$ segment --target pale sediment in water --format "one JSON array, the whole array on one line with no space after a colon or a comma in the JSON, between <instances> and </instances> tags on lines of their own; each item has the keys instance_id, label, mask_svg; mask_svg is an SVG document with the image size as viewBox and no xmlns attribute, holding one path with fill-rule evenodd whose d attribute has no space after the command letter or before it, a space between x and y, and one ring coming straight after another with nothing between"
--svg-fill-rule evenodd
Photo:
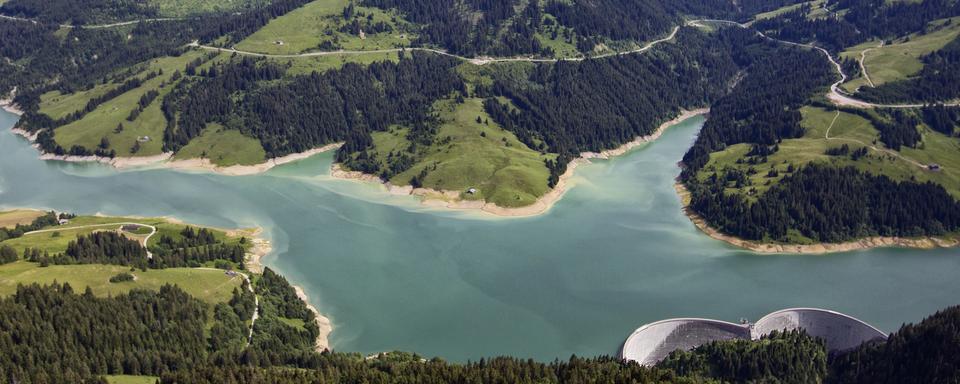
<instances>
[{"instance_id":1,"label":"pale sediment in water","mask_svg":"<svg viewBox=\"0 0 960 384\"><path fill-rule=\"evenodd\" d=\"M204 158L183 160L174 160L165 162L159 165L168 168L186 170L194 170L209 171L221 174L235 176L260 174L267 171L277 166L294 162L308 158L317 154L337 149L343 144L341 143L335 143L301 152L270 159L260 164L250 165L219 166L214 164L208 159Z\"/></svg>"},{"instance_id":2,"label":"pale sediment in water","mask_svg":"<svg viewBox=\"0 0 960 384\"><path fill-rule=\"evenodd\" d=\"M15 104L13 100L15 96L16 92L16 87L9 95L8 98L0 99L0 106L3 110L16 115L21 116L24 112Z\"/></svg>"},{"instance_id":3,"label":"pale sediment in water","mask_svg":"<svg viewBox=\"0 0 960 384\"><path fill-rule=\"evenodd\" d=\"M328 335L332 332L333 328L332 324L329 318L323 315L313 306L309 303L309 299L302 287L294 285L295 292L300 300L304 302L309 310L315 314L315 319L320 332L315 342L315 348L317 351L321 351L329 349L329 344Z\"/></svg>"},{"instance_id":4,"label":"pale sediment in water","mask_svg":"<svg viewBox=\"0 0 960 384\"><path fill-rule=\"evenodd\" d=\"M585 152L568 163L566 170L559 178L555 186L530 205L519 207L502 207L494 203L481 200L463 199L462 191L441 190L426 188L414 188L410 186L397 186L385 181L374 175L366 174L362 172L343 169L341 165L336 163L332 165L330 175L335 178L354 180L383 184L391 195L410 195L420 197L424 206L458 210L477 210L498 216L509 217L525 217L541 215L549 211L571 186L571 179L577 167L582 164L589 164L591 159L607 159L625 154L632 149L658 139L666 129L692 117L709 113L709 108L695 110L683 111L675 118L662 124L651 134L638 137L632 141L624 144L617 148L600 152Z\"/></svg>"},{"instance_id":5,"label":"pale sediment in water","mask_svg":"<svg viewBox=\"0 0 960 384\"><path fill-rule=\"evenodd\" d=\"M248 231L236 230L230 232L236 234L241 234L245 233L251 236L250 240L253 245L247 255L245 263L246 269L253 273L262 274L264 269L261 259L267 255L272 251L272 245L269 240L264 239L258 236L262 233L262 228L258 228L252 232ZM328 338L333 329L332 324L329 318L320 313L314 306L310 304L308 297L300 286L294 285L294 288L298 297L315 316L319 331L318 337L315 341L315 350L322 351L330 348Z\"/></svg>"},{"instance_id":6,"label":"pale sediment in water","mask_svg":"<svg viewBox=\"0 0 960 384\"><path fill-rule=\"evenodd\" d=\"M85 163L95 162L105 164L120 169L150 167L156 167L190 171L206 171L231 176L253 175L265 172L277 166L302 160L318 154L339 148L343 143L334 143L305 151L269 159L262 163L251 165L243 165L221 166L212 163L209 159L203 158L180 160L173 160L174 153L170 152L149 156L121 157L115 157L63 155L58 155L50 153L41 153L39 159L45 160ZM35 142L39 132L32 133L19 128L14 128L10 131L31 141L34 148L40 150L39 145Z\"/></svg>"},{"instance_id":7,"label":"pale sediment in water","mask_svg":"<svg viewBox=\"0 0 960 384\"><path fill-rule=\"evenodd\" d=\"M862 250L885 247L891 247L925 249L930 249L956 247L960 245L960 241L956 238L925 237L913 238L875 236L842 243L793 244L765 243L748 240L723 233L709 225L706 220L695 212L689 207L690 193L683 184L679 182L675 184L675 188L681 200L683 212L695 225L698 229L712 238L723 241L729 244L755 252L771 254L789 253L796 254L821 254Z\"/></svg>"}]
</instances>

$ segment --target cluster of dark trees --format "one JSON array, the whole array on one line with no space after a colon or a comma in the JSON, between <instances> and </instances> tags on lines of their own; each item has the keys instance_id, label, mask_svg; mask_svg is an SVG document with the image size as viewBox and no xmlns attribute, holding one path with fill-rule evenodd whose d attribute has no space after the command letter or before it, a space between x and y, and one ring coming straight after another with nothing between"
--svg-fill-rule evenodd
<instances>
[{"instance_id":1,"label":"cluster of dark trees","mask_svg":"<svg viewBox=\"0 0 960 384\"><path fill-rule=\"evenodd\" d=\"M857 93L865 100L884 103L890 103L907 101L932 102L942 102L960 97L960 38L956 38L941 49L922 57L923 69L914 76L908 79L885 83L875 87L864 87Z\"/></svg>"},{"instance_id":2,"label":"cluster of dark trees","mask_svg":"<svg viewBox=\"0 0 960 384\"><path fill-rule=\"evenodd\" d=\"M97 376L109 374L154 375L186 371L206 366L245 367L300 366L318 368L332 355L314 352L314 342L319 333L314 315L299 298L287 280L266 268L263 275L256 283L252 293L246 282L234 292L231 301L214 306L212 320L209 315L209 305L191 297L176 286L165 285L158 291L133 290L128 293L106 298L95 297L89 288L82 294L76 294L68 284L18 286L16 293L0 300L0 381L27 383L99 383ZM248 322L256 308L254 293L260 298L259 316L249 345L247 346ZM292 326L280 319L302 319L304 326ZM126 281L133 276L127 273L115 276L110 281ZM207 338L205 331L211 320L213 325Z\"/></svg>"},{"instance_id":3,"label":"cluster of dark trees","mask_svg":"<svg viewBox=\"0 0 960 384\"><path fill-rule=\"evenodd\" d=\"M580 42L601 38L620 40L649 41L664 35L681 23L684 15L708 15L714 17L728 17L737 13L733 2L709 0L658 1L654 0L580 0L568 1L548 0L544 6L546 12L555 16L561 24L572 28L582 37ZM593 49L593 44L577 45L583 53Z\"/></svg>"},{"instance_id":4,"label":"cluster of dark trees","mask_svg":"<svg viewBox=\"0 0 960 384\"><path fill-rule=\"evenodd\" d=\"M807 18L812 8L810 4L804 4L796 9L773 18L758 21L752 26L774 38L794 42L815 43L833 52L841 51L845 48L866 41L870 36L859 31L856 25L839 18L831 17L811 19Z\"/></svg>"},{"instance_id":5,"label":"cluster of dark trees","mask_svg":"<svg viewBox=\"0 0 960 384\"><path fill-rule=\"evenodd\" d=\"M147 253L138 241L129 239L124 236L112 231L100 231L84 235L79 235L76 239L69 242L65 252L53 256L47 261L52 264L114 264L130 266L145 266L147 261Z\"/></svg>"},{"instance_id":6,"label":"cluster of dark trees","mask_svg":"<svg viewBox=\"0 0 960 384\"><path fill-rule=\"evenodd\" d=\"M547 162L551 171L550 186L564 172L567 162L581 152L609 149L653 132L659 124L675 116L679 108L691 109L709 104L727 92L731 81L747 59L742 46L761 43L752 33L737 29L725 29L712 37L687 29L678 33L676 42L643 55L628 55L577 62L561 62L551 65L538 65L521 78L509 72L495 78L493 86L488 89L478 88L478 95L490 97L485 102L485 109L497 123L516 134L519 139L532 149L560 154L557 161ZM493 96L507 97L513 106L499 102Z\"/></svg>"},{"instance_id":7,"label":"cluster of dark trees","mask_svg":"<svg viewBox=\"0 0 960 384\"><path fill-rule=\"evenodd\" d=\"M314 312L310 311L303 301L299 299L294 289L285 278L266 267L261 277L254 284L255 291L260 298L260 317L257 321L251 343L252 349L258 352L249 356L251 363L262 366L287 365L297 365L302 361L309 358L314 349L319 330ZM303 320L304 327L292 327L281 321L281 318Z\"/></svg>"},{"instance_id":8,"label":"cluster of dark trees","mask_svg":"<svg viewBox=\"0 0 960 384\"><path fill-rule=\"evenodd\" d=\"M898 151L902 146L915 147L922 139L917 127L921 121L912 111L906 111L898 109L895 109L877 113L882 117L871 117L871 122L880 134L880 140L885 143L888 147Z\"/></svg>"},{"instance_id":9,"label":"cluster of dark trees","mask_svg":"<svg viewBox=\"0 0 960 384\"><path fill-rule=\"evenodd\" d=\"M397 9L409 20L421 26L417 29L418 40L414 43L437 45L455 53L466 55L501 55L534 54L549 56L552 52L541 45L535 35L543 20L538 1L531 1L519 13L516 9L521 3L517 0L469 0L465 1L447 0L426 2L413 0L363 0L364 5L387 9Z\"/></svg>"},{"instance_id":10,"label":"cluster of dark trees","mask_svg":"<svg viewBox=\"0 0 960 384\"><path fill-rule=\"evenodd\" d=\"M954 136L956 129L960 124L960 107L946 107L942 105L935 105L922 108L923 121L934 130L949 136Z\"/></svg>"},{"instance_id":11,"label":"cluster of dark trees","mask_svg":"<svg viewBox=\"0 0 960 384\"><path fill-rule=\"evenodd\" d=\"M167 150L178 149L200 133L207 123L217 122L229 129L237 129L261 142L269 157L276 157L340 141L346 142L338 154L338 161L350 162L353 153L365 151L372 143L371 131L382 131L395 124L415 126L431 119L431 106L435 101L453 94L466 94L466 85L453 68L459 63L454 59L437 55L416 52L402 55L398 62L379 62L364 66L348 63L339 69L299 76L288 76L283 83L271 82L283 75L284 68L268 62L240 59L216 67L213 75L184 82L164 99L164 112L176 117L165 133L164 143Z\"/></svg>"},{"instance_id":12,"label":"cluster of dark trees","mask_svg":"<svg viewBox=\"0 0 960 384\"><path fill-rule=\"evenodd\" d=\"M5 245L0 245L0 264L5 264L17 261L19 257L16 250L12 247L4 244Z\"/></svg>"},{"instance_id":13,"label":"cluster of dark trees","mask_svg":"<svg viewBox=\"0 0 960 384\"><path fill-rule=\"evenodd\" d=\"M38 17L41 21L37 23L4 19L0 19L0 56L11 59L0 61L0 94L4 95L17 86L17 102L26 112L19 125L26 129L37 129L58 126L47 117L36 113L40 95L50 90L58 90L65 94L88 89L98 84L116 80L116 76L139 63L162 56L178 56L187 44L197 39L204 42L234 43L250 35L274 18L306 4L310 0L274 0L263 6L243 12L209 14L181 20L139 23L128 28L72 28L61 38L54 35L63 20L80 21L87 9L112 8L122 9L125 4L145 4L141 1L119 0L82 0L94 4L88 7L71 0L42 1L30 0L18 0L5 3L3 7L15 7L19 11L7 13ZM55 12L47 18L44 12ZM138 16L122 20L138 20Z\"/></svg>"},{"instance_id":14,"label":"cluster of dark trees","mask_svg":"<svg viewBox=\"0 0 960 384\"><path fill-rule=\"evenodd\" d=\"M787 232L794 230L806 237L820 242L838 242L868 236L909 236L940 235L960 228L960 204L940 186L932 183L896 182L886 177L866 174L853 168L839 169L823 165L811 165L791 173L752 202L741 195L725 193L727 187L742 187L749 183L745 174L735 170L704 170L710 154L737 143L753 143L755 148L775 149L781 139L800 137L803 133L799 109L811 95L831 82L834 75L826 62L811 50L783 49L778 54L761 56L748 69L746 75L729 94L713 104L710 116L693 146L684 157L684 169L680 177L691 192L691 209L703 217L712 226L726 233L747 239L769 241L792 241ZM920 138L916 128L920 121L915 113L907 111L881 111L874 113L855 111L872 121L881 133L881 139L892 148L916 145ZM853 155L861 157L866 153L861 148ZM705 177L696 177L701 172L713 172ZM770 177L779 177L779 172L771 171ZM796 79L785 83L784 78Z\"/></svg>"},{"instance_id":15,"label":"cluster of dark trees","mask_svg":"<svg viewBox=\"0 0 960 384\"><path fill-rule=\"evenodd\" d=\"M155 3L131 0L11 0L0 5L0 14L40 20L45 22L77 25L134 20L159 17L159 11Z\"/></svg>"},{"instance_id":16,"label":"cluster of dark trees","mask_svg":"<svg viewBox=\"0 0 960 384\"><path fill-rule=\"evenodd\" d=\"M12 228L0 227L0 242L8 239L21 237L24 233L44 228L49 226L58 225L60 216L51 211L35 219L29 224L17 224ZM70 218L70 215L64 215L63 218Z\"/></svg>"},{"instance_id":17,"label":"cluster of dark trees","mask_svg":"<svg viewBox=\"0 0 960 384\"><path fill-rule=\"evenodd\" d=\"M941 235L960 229L960 204L938 184L907 181L897 182L885 176L874 176L851 167L839 168L827 165L811 164L784 178L751 203L738 194L726 194L727 179L722 175L714 174L702 183L688 183L692 194L690 207L714 227L726 233L752 240L790 241L787 231L794 230L806 237L821 242L839 242L871 236L898 236L905 237Z\"/></svg>"},{"instance_id":18,"label":"cluster of dark trees","mask_svg":"<svg viewBox=\"0 0 960 384\"><path fill-rule=\"evenodd\" d=\"M837 357L831 364L832 382L854 384L879 383L948 383L960 377L960 345L957 341L960 336L960 307L955 306L941 310L917 324L906 324L882 343L864 345L851 352Z\"/></svg>"},{"instance_id":19,"label":"cluster of dark trees","mask_svg":"<svg viewBox=\"0 0 960 384\"><path fill-rule=\"evenodd\" d=\"M218 268L242 268L245 254L245 250L241 245L215 244L213 245L191 248L179 248L155 254L155 259L151 260L150 267L155 268L186 267L197 267L206 262L215 261ZM221 261L229 262L223 264Z\"/></svg>"},{"instance_id":20,"label":"cluster of dark trees","mask_svg":"<svg viewBox=\"0 0 960 384\"><path fill-rule=\"evenodd\" d=\"M937 0L910 2L892 2L881 0L840 0L829 4L834 11L826 16L813 19L806 18L812 9L810 4L805 4L792 11L767 19L756 22L755 27L773 37L796 42L813 42L835 52L873 38L888 39L916 32L926 33L928 29L928 23L934 20L960 15L960 8L954 0ZM838 10L846 11L839 16Z\"/></svg>"},{"instance_id":21,"label":"cluster of dark trees","mask_svg":"<svg viewBox=\"0 0 960 384\"><path fill-rule=\"evenodd\" d=\"M655 367L645 367L610 357L578 358L545 363L505 356L465 363L450 363L438 358L426 360L415 354L395 352L370 361L357 354L313 351L313 341L318 332L312 315L285 279L267 268L250 293L247 283L234 291L231 301L214 305L211 320L209 306L173 286L163 286L158 292L138 290L108 298L95 297L89 288L79 295L68 284L18 286L16 294L0 299L0 367L5 382L48 382L100 383L105 374L157 375L162 383L294 383L317 382L395 383L507 383L530 382L555 383L697 383L704 382L859 383L950 382L960 374L960 366L953 357L960 351L955 341L960 335L960 306L945 309L915 325L905 325L885 342L866 344L847 353L828 356L822 341L801 332L774 333L760 341L728 341L711 343L687 352L676 352ZM253 294L260 296L259 317L248 345L246 322L256 309ZM283 318L304 320L304 327L287 324ZM212 319L213 326L206 337L205 328Z\"/></svg>"},{"instance_id":22,"label":"cluster of dark trees","mask_svg":"<svg viewBox=\"0 0 960 384\"><path fill-rule=\"evenodd\" d=\"M675 351L656 366L670 369L683 376L690 376L705 379L716 379L722 382L745 382L747 377L752 382L779 383L823 383L828 374L828 360L825 346L821 340L810 336L802 331L793 331L781 332L776 331L762 337L760 341L736 340L709 343L690 351Z\"/></svg>"},{"instance_id":23,"label":"cluster of dark trees","mask_svg":"<svg viewBox=\"0 0 960 384\"><path fill-rule=\"evenodd\" d=\"M883 0L837 0L836 9L847 9L843 16L844 20L855 25L864 35L885 38L897 37L919 31L925 31L929 22L935 20L960 15L960 4L952 0L930 0L911 2L891 2Z\"/></svg>"},{"instance_id":24,"label":"cluster of dark trees","mask_svg":"<svg viewBox=\"0 0 960 384\"><path fill-rule=\"evenodd\" d=\"M741 143L752 143L772 146L782 139L800 137L804 131L800 124L802 117L798 109L812 94L830 84L836 76L829 63L816 51L793 48L779 47L754 56L745 76L730 93L713 103L710 115L693 145L684 156L683 161L686 167L680 177L685 180L692 180L694 175L708 162L710 153L721 150L730 145Z\"/></svg>"},{"instance_id":25,"label":"cluster of dark trees","mask_svg":"<svg viewBox=\"0 0 960 384\"><path fill-rule=\"evenodd\" d=\"M205 228L196 229L188 225L180 232L180 236L175 238L166 234L161 234L158 243L149 247L154 256L150 261L150 268L197 267L209 261L223 261L230 262L229 266L242 269L246 251L244 247L245 238L238 244L228 244L217 238L213 231Z\"/></svg>"},{"instance_id":26,"label":"cluster of dark trees","mask_svg":"<svg viewBox=\"0 0 960 384\"><path fill-rule=\"evenodd\" d=\"M228 244L217 238L212 231L204 228L198 230L187 226L176 239L163 233L158 243L150 247L153 258L147 258L147 251L140 242L111 231L103 231L77 236L76 240L69 241L66 251L52 255L46 254L41 255L38 250L27 250L24 258L42 265L107 264L130 266L143 269L151 268L156 269L180 267L197 267L212 261L226 261L225 267L242 269L246 251L245 240L237 244Z\"/></svg>"},{"instance_id":27,"label":"cluster of dark trees","mask_svg":"<svg viewBox=\"0 0 960 384\"><path fill-rule=\"evenodd\" d=\"M132 274L128 272L122 272L114 276L110 277L109 282L114 283L115 283L127 282L135 280L135 276Z\"/></svg>"},{"instance_id":28,"label":"cluster of dark trees","mask_svg":"<svg viewBox=\"0 0 960 384\"><path fill-rule=\"evenodd\" d=\"M848 144L843 144L838 147L832 147L825 150L825 154L829 156L850 156L851 160L856 161L864 157L868 154L868 148L863 146L862 146L857 149L852 150ZM793 172L792 170L788 172Z\"/></svg>"},{"instance_id":29,"label":"cluster of dark trees","mask_svg":"<svg viewBox=\"0 0 960 384\"><path fill-rule=\"evenodd\" d=\"M187 369L206 360L205 324L207 319L206 305L176 287L164 286L158 292L137 290L107 298L96 298L88 288L83 294L74 293L69 284L55 284L48 286L18 286L16 293L0 300L0 370L3 382L40 383L74 383L89 382L95 375L118 374L159 375L174 369Z\"/></svg>"}]
</instances>

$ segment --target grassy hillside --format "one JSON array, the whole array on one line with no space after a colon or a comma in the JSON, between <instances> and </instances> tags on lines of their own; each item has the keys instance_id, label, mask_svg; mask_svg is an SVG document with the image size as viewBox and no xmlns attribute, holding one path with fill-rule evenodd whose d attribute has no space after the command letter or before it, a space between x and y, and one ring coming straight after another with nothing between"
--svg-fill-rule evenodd
<instances>
[{"instance_id":1,"label":"grassy hillside","mask_svg":"<svg viewBox=\"0 0 960 384\"><path fill-rule=\"evenodd\" d=\"M175 154L175 159L181 159L204 158L209 159L212 163L220 166L243 165L250 165L262 163L266 160L266 153L258 140L245 136L238 131L225 129L218 124L209 124L200 137L196 138Z\"/></svg>"},{"instance_id":2,"label":"grassy hillside","mask_svg":"<svg viewBox=\"0 0 960 384\"><path fill-rule=\"evenodd\" d=\"M38 264L25 261L19 261L10 264L0 265L0 295L5 296L14 293L18 284L27 284L32 283L49 284L53 282L68 283L76 290L81 291L88 286L92 289L95 295L102 296L117 295L135 288L157 290L165 284L175 284L195 297L209 303L225 302L229 299L234 288L241 286L242 276L227 276L223 270L211 269L184 268L152 269L130 272L137 278L133 281L112 283L108 280L117 274L130 271L130 267L92 264L88 265L53 265L41 268Z\"/></svg>"},{"instance_id":3,"label":"grassy hillside","mask_svg":"<svg viewBox=\"0 0 960 384\"><path fill-rule=\"evenodd\" d=\"M105 375L104 377L109 384L155 384L158 378L153 376L143 376L121 375Z\"/></svg>"},{"instance_id":4,"label":"grassy hillside","mask_svg":"<svg viewBox=\"0 0 960 384\"><path fill-rule=\"evenodd\" d=\"M752 147L747 144L733 145L721 151L711 154L709 163L698 176L702 181L715 171L732 168L740 170L748 175L751 182L739 188L728 188L727 192L754 198L765 192L769 187L790 174L789 168L798 169L803 165L813 162L826 163L838 166L853 166L869 173L886 175L896 180L933 181L943 186L955 197L960 198L960 159L956 154L960 147L960 139L942 135L922 125L918 127L923 135L923 142L917 149L905 147L899 152L888 149L879 140L879 134L869 120L857 115L808 106L801 109L803 116L802 124L806 130L802 138L783 140L779 145L779 151L767 157L766 162L753 164L745 160ZM852 150L867 147L867 155L855 161L850 155L834 156L826 154L828 149L840 147L845 144ZM943 168L938 171L929 171L925 165L938 162ZM776 175L771 175L771 170L776 170Z\"/></svg>"},{"instance_id":5,"label":"grassy hillside","mask_svg":"<svg viewBox=\"0 0 960 384\"><path fill-rule=\"evenodd\" d=\"M45 214L44 212L35 210L14 210L12 211L0 212L0 228L12 228L19 224L24 224L22 225L30 224L35 219Z\"/></svg>"},{"instance_id":6,"label":"grassy hillside","mask_svg":"<svg viewBox=\"0 0 960 384\"><path fill-rule=\"evenodd\" d=\"M823 12L822 7L825 0L815 0L813 1L803 2L786 6L770 11L758 14L753 17L754 21L774 18L783 14L797 9L804 5L810 5L813 9L807 17L815 17Z\"/></svg>"},{"instance_id":7,"label":"grassy hillside","mask_svg":"<svg viewBox=\"0 0 960 384\"><path fill-rule=\"evenodd\" d=\"M44 227L11 239L0 241L0 246L10 246L21 256L20 260L0 265L0 296L13 294L18 284L40 283L49 284L55 282L68 283L79 292L89 286L97 296L117 295L135 288L156 290L166 284L175 284L197 298L210 303L225 302L229 299L233 290L241 284L242 276L228 275L222 270L211 268L214 262L199 268L172 268L137 270L129 266L96 264L45 265L23 259L24 250L28 248L54 255L65 251L69 243L84 235L99 231L115 231L126 237L143 243L152 230L146 226L154 226L158 232L149 238L148 247L156 246L162 237L168 237L178 242L183 239L182 231L189 225L160 218L139 218L92 216L79 216L69 219L69 223ZM43 213L38 211L17 210L0 213L0 223L17 222L28 222ZM242 236L251 236L249 231L226 231L211 229L215 239L226 245L238 245ZM129 272L135 276L134 281L110 282L110 278L124 272ZM135 223L144 225L135 230L122 228L123 223ZM242 245L248 249L250 243Z\"/></svg>"},{"instance_id":8,"label":"grassy hillside","mask_svg":"<svg viewBox=\"0 0 960 384\"><path fill-rule=\"evenodd\" d=\"M924 34L915 33L881 46L879 41L868 42L849 48L841 53L841 57L859 60L863 51L869 49L864 57L863 63L874 86L889 82L906 79L920 71L923 67L920 57L940 49L960 35L960 17L955 18L939 20L930 23L928 28L929 32ZM869 85L865 77L861 76L847 82L842 86L846 90L852 92L861 87Z\"/></svg>"},{"instance_id":9,"label":"grassy hillside","mask_svg":"<svg viewBox=\"0 0 960 384\"><path fill-rule=\"evenodd\" d=\"M241 11L270 3L270 0L150 0L149 4L156 7L162 16L167 17L181 17L203 13L216 12L237 11Z\"/></svg>"},{"instance_id":10,"label":"grassy hillside","mask_svg":"<svg viewBox=\"0 0 960 384\"><path fill-rule=\"evenodd\" d=\"M97 216L79 216L69 220L66 224L50 227L46 227L32 233L0 242L0 245L8 245L15 248L19 252L26 248L33 248L53 254L65 251L70 241L75 240L78 236L85 235L98 231L118 231L128 238L143 241L150 232L148 228L142 227L132 233L121 229L124 223L133 223L152 226L157 229L157 233L149 238L146 247L156 245L162 235L166 235L177 241L182 238L180 232L190 225L161 218L140 218ZM215 237L227 244L237 244L241 236L250 235L247 231L229 232L213 229ZM18 211L0 212L0 218L10 215L15 216Z\"/></svg>"},{"instance_id":11,"label":"grassy hillside","mask_svg":"<svg viewBox=\"0 0 960 384\"><path fill-rule=\"evenodd\" d=\"M352 50L372 50L393 48L407 46L414 37L407 30L407 24L397 14L389 13L379 9L357 6L350 20L344 19L344 9L350 4L350 0L317 0L287 14L277 18L255 33L236 45L238 50L275 54L294 54L315 50L330 51L339 49ZM368 28L362 39L359 34L352 31L340 31L343 26L354 21L373 24L382 22L392 28L393 32L372 33Z\"/></svg>"},{"instance_id":12,"label":"grassy hillside","mask_svg":"<svg viewBox=\"0 0 960 384\"><path fill-rule=\"evenodd\" d=\"M76 145L91 149L97 147L103 138L107 138L110 144L108 149L116 150L118 156L148 156L160 154L162 150L162 139L166 121L160 108L162 97L171 91L177 81L170 80L176 71L182 72L189 61L200 58L203 54L198 51L190 51L178 57L164 57L150 61L137 76L143 79L150 73L162 73L137 87L101 104L97 108L80 119L55 130L55 141L66 149ZM111 86L103 85L85 93L65 96L48 93L46 109L40 111L52 116L62 115L81 108L93 97L106 91ZM127 120L132 110L136 108L141 97L150 91L156 91L160 94L132 121ZM138 142L139 137L139 150L134 153L132 149ZM116 132L118 125L124 126L122 131Z\"/></svg>"},{"instance_id":13,"label":"grassy hillside","mask_svg":"<svg viewBox=\"0 0 960 384\"><path fill-rule=\"evenodd\" d=\"M506 207L529 205L546 192L549 172L544 164L544 159L553 159L555 155L540 153L529 148L518 140L514 134L503 129L490 118L483 109L481 98L468 98L460 105L454 100L443 100L435 104L434 111L439 115L441 123L433 141L428 145L415 145L413 165L408 169L392 177L389 181L396 185L410 185L413 178L425 173L422 183L424 187L453 191L461 191L461 199L482 199ZM407 153L412 143L408 140L409 128L395 127L389 131L374 133L374 151L380 161L386 164L388 155L392 153ZM477 189L475 194L464 193L471 188Z\"/></svg>"},{"instance_id":14,"label":"grassy hillside","mask_svg":"<svg viewBox=\"0 0 960 384\"><path fill-rule=\"evenodd\" d=\"M64 95L57 91L51 91L41 95L40 112L54 119L61 119L72 113L82 110L91 99L102 96L111 90L116 88L118 84L110 83L100 84L88 90L84 90L69 94Z\"/></svg>"}]
</instances>

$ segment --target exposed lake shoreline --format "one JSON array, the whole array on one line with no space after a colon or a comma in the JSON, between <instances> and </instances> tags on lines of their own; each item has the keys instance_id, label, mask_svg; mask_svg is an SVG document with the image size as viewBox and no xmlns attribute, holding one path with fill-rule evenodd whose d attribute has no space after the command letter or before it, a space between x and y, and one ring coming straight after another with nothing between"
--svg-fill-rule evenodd
<instances>
[{"instance_id":1,"label":"exposed lake shoreline","mask_svg":"<svg viewBox=\"0 0 960 384\"><path fill-rule=\"evenodd\" d=\"M330 349L329 340L329 336L333 329L332 323L330 319L322 314L319 310L310 303L309 298L301 286L297 285L292 285L298 297L315 316L315 320L318 326L319 333L315 342L315 349L319 352L325 350ZM253 246L247 255L245 266L249 271L259 274L263 272L264 266L261 262L261 259L273 251L271 242L258 236L262 233L262 229L258 228L251 235L253 236L252 241Z\"/></svg>"},{"instance_id":2,"label":"exposed lake shoreline","mask_svg":"<svg viewBox=\"0 0 960 384\"><path fill-rule=\"evenodd\" d=\"M709 113L709 107L693 110L682 110L678 116L663 123L651 134L639 137L614 149L597 152L585 152L568 163L566 171L559 177L556 185L532 204L520 207L502 207L494 203L481 200L462 199L462 191L439 190L428 188L414 188L408 185L398 186L382 180L378 176L344 169L340 164L334 163L331 168L331 176L337 178L383 184L390 194L418 196L424 206L458 210L477 210L500 217L528 217L537 216L548 212L570 187L570 179L579 165L590 163L590 159L608 159L625 154L632 149L658 139L667 129L692 117Z\"/></svg>"},{"instance_id":3,"label":"exposed lake shoreline","mask_svg":"<svg viewBox=\"0 0 960 384\"><path fill-rule=\"evenodd\" d=\"M8 97L4 99L0 99L0 106L3 110L18 116L22 116L24 112L15 104L13 100L15 95L15 89Z\"/></svg>"},{"instance_id":4,"label":"exposed lake shoreline","mask_svg":"<svg viewBox=\"0 0 960 384\"><path fill-rule=\"evenodd\" d=\"M273 248L269 240L261 237L263 232L262 228L242 229L229 229L206 226L201 227L223 231L229 236L246 236L252 245L246 255L244 266L247 270L255 274L262 274L264 267L260 260L272 252ZM309 299L300 286L293 285L297 295L310 311L314 313L319 330L318 336L315 342L317 351L322 351L330 348L328 338L333 329L331 321L310 303ZM132 220L161 219L169 223L176 224L192 225L174 217L167 216L155 217L146 217L133 215L115 216L97 212L92 216L101 217L113 217L120 219ZM0 211L19 210L35 211L42 214L51 211L47 209L5 207Z\"/></svg>"},{"instance_id":5,"label":"exposed lake shoreline","mask_svg":"<svg viewBox=\"0 0 960 384\"><path fill-rule=\"evenodd\" d=\"M682 183L678 182L674 186L681 201L683 212L699 230L712 238L723 241L729 244L755 252L766 254L825 254L888 247L923 249L950 248L960 246L960 240L955 238L925 237L913 238L891 237L870 237L841 243L791 244L765 243L748 240L725 234L710 226L705 219L692 210L689 206L689 192Z\"/></svg>"},{"instance_id":6,"label":"exposed lake shoreline","mask_svg":"<svg viewBox=\"0 0 960 384\"><path fill-rule=\"evenodd\" d=\"M94 162L109 165L118 169L154 167L186 171L202 171L231 176L243 176L263 173L277 166L302 160L323 152L338 149L343 143L334 143L302 152L269 159L262 163L250 165L241 165L221 166L214 164L207 158L184 159L174 159L174 153L170 152L150 156L128 157L115 157L63 155L59 155L43 152L36 143L37 133L31 133L19 128L11 128L12 132L29 140L34 148L41 152L39 159L44 160L83 163L90 163Z\"/></svg>"}]
</instances>

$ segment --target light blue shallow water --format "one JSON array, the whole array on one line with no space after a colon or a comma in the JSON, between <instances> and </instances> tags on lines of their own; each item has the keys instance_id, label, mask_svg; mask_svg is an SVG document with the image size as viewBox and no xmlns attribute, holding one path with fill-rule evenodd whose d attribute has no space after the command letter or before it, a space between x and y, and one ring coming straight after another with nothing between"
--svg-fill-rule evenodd
<instances>
[{"instance_id":1,"label":"light blue shallow water","mask_svg":"<svg viewBox=\"0 0 960 384\"><path fill-rule=\"evenodd\" d=\"M573 187L548 214L533 218L493 219L475 214L425 210L409 197L388 196L376 186L328 178L331 154L322 155L257 176L235 177L161 170L116 171L106 166L39 161L35 149L8 131L16 117L0 112L0 207L39 207L77 212L151 216L167 215L195 223L228 227L263 226L276 251L264 261L307 291L314 305L334 320L333 346L339 350L369 353L397 349L456 360L508 354L546 360L577 355L613 354L631 330L647 322L673 317L703 317L735 321L742 317L754 319L779 308L806 306L833 309L858 317L888 332L947 305L960 304L960 255L957 250L924 251L885 249L820 256L759 255L737 250L701 234L682 214L672 184L679 171L676 164L695 136L703 118L695 118L667 131L658 141L620 158L578 168Z\"/></svg>"}]
</instances>

